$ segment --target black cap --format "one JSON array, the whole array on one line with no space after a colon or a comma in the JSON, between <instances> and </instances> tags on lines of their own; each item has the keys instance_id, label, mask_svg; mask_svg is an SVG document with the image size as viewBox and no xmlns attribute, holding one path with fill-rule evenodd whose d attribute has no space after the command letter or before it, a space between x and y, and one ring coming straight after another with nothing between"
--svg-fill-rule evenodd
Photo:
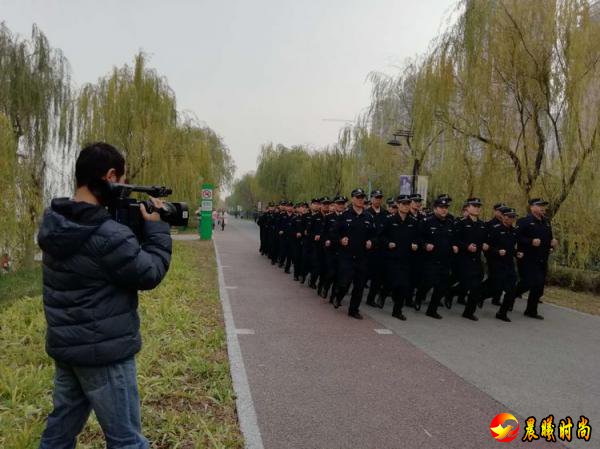
<instances>
[{"instance_id":1,"label":"black cap","mask_svg":"<svg viewBox=\"0 0 600 449\"><path fill-rule=\"evenodd\" d=\"M410 197L410 195L405 194L401 194L396 197L396 202L399 203L409 203L412 201Z\"/></svg>"},{"instance_id":2,"label":"black cap","mask_svg":"<svg viewBox=\"0 0 600 449\"><path fill-rule=\"evenodd\" d=\"M496 210L498 210L503 207L506 207L506 204L501 202L499 203L497 203L493 205L493 209Z\"/></svg>"},{"instance_id":3,"label":"black cap","mask_svg":"<svg viewBox=\"0 0 600 449\"><path fill-rule=\"evenodd\" d=\"M516 210L513 208L506 206L504 206L498 209L503 215L511 217L516 217L517 215Z\"/></svg>"},{"instance_id":4,"label":"black cap","mask_svg":"<svg viewBox=\"0 0 600 449\"><path fill-rule=\"evenodd\" d=\"M366 195L363 189L361 188L356 188L351 192L351 196L354 197L361 197L359 196L365 197Z\"/></svg>"},{"instance_id":5,"label":"black cap","mask_svg":"<svg viewBox=\"0 0 600 449\"><path fill-rule=\"evenodd\" d=\"M420 202L422 202L422 196L418 193L414 193L416 194L412 194L409 196L411 201Z\"/></svg>"},{"instance_id":6,"label":"black cap","mask_svg":"<svg viewBox=\"0 0 600 449\"><path fill-rule=\"evenodd\" d=\"M267 206L268 207L273 207L276 205L272 202L269 202Z\"/></svg>"},{"instance_id":7,"label":"black cap","mask_svg":"<svg viewBox=\"0 0 600 449\"><path fill-rule=\"evenodd\" d=\"M322 197L320 202L323 204L329 204L333 201L327 196L323 196L325 197Z\"/></svg>"},{"instance_id":8,"label":"black cap","mask_svg":"<svg viewBox=\"0 0 600 449\"><path fill-rule=\"evenodd\" d=\"M338 195L333 199L334 204L335 203L341 203L343 204L347 202L347 200L344 196Z\"/></svg>"},{"instance_id":9,"label":"black cap","mask_svg":"<svg viewBox=\"0 0 600 449\"><path fill-rule=\"evenodd\" d=\"M436 207L449 207L450 203L450 202L449 198L443 197L439 198L437 198L434 202L433 206Z\"/></svg>"},{"instance_id":10,"label":"black cap","mask_svg":"<svg viewBox=\"0 0 600 449\"><path fill-rule=\"evenodd\" d=\"M452 200L452 198L446 193L442 193L444 194L439 194L437 197L437 199L444 199L448 202L451 202Z\"/></svg>"},{"instance_id":11,"label":"black cap","mask_svg":"<svg viewBox=\"0 0 600 449\"><path fill-rule=\"evenodd\" d=\"M529 205L534 205L545 206L549 204L548 202L540 198L533 198L528 201Z\"/></svg>"},{"instance_id":12,"label":"black cap","mask_svg":"<svg viewBox=\"0 0 600 449\"><path fill-rule=\"evenodd\" d=\"M320 203L320 198L313 198L312 200L311 198L311 203Z\"/></svg>"},{"instance_id":13,"label":"black cap","mask_svg":"<svg viewBox=\"0 0 600 449\"><path fill-rule=\"evenodd\" d=\"M383 192L381 190L377 189L371 192L371 198L378 197L383 197Z\"/></svg>"},{"instance_id":14,"label":"black cap","mask_svg":"<svg viewBox=\"0 0 600 449\"><path fill-rule=\"evenodd\" d=\"M470 197L465 201L465 205L473 205L480 206L483 204L480 198L474 197Z\"/></svg>"}]
</instances>

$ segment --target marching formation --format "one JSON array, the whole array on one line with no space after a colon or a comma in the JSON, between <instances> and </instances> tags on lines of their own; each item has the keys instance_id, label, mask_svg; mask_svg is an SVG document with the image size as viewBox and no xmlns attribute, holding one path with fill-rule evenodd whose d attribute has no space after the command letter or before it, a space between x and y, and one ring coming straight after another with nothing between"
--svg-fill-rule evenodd
<instances>
[{"instance_id":1,"label":"marching formation","mask_svg":"<svg viewBox=\"0 0 600 449\"><path fill-rule=\"evenodd\" d=\"M359 310L365 288L369 283L366 305L383 308L387 297L393 300L393 316L401 320L406 320L402 307L414 307L418 312L431 291L426 315L436 319L443 318L437 311L441 304L450 309L455 301L464 307L463 317L477 322L476 310L489 298L498 309L496 318L509 323L515 298L528 292L525 317L544 319L538 312L538 304L543 294L549 255L558 243L553 237L550 221L545 216L547 202L539 198L530 199L528 216L517 219L516 210L502 203L494 204L494 217L486 223L480 219L482 201L478 198L468 198L463 204L463 217L455 218L448 212L452 199L446 194L439 195L433 203L432 211L426 214L422 209L422 199L419 194L403 195L388 200L385 208L382 190L372 190L369 201L365 192L359 188L352 191L350 202L343 196L315 198L310 203L302 202L294 204L286 200L272 204L256 219L260 229L260 252L288 273L293 269L294 280L307 284L337 309L352 286L348 311L349 316L362 320Z\"/></svg>"}]
</instances>

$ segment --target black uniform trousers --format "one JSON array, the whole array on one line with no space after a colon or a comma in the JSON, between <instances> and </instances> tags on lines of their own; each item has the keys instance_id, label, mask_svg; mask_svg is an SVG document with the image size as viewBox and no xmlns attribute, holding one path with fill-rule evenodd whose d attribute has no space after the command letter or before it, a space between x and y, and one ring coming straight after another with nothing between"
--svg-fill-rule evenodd
<instances>
[{"instance_id":1,"label":"black uniform trousers","mask_svg":"<svg viewBox=\"0 0 600 449\"><path fill-rule=\"evenodd\" d=\"M358 312L362 298L368 273L367 262L366 256L352 256L341 254L338 259L338 270L336 280L336 297L341 301L348 291L351 283L353 286L349 307L349 313L354 313Z\"/></svg>"},{"instance_id":2,"label":"black uniform trousers","mask_svg":"<svg viewBox=\"0 0 600 449\"><path fill-rule=\"evenodd\" d=\"M302 238L295 237L292 243L292 261L294 268L294 278L300 278L303 274L303 247Z\"/></svg>"},{"instance_id":3,"label":"black uniform trousers","mask_svg":"<svg viewBox=\"0 0 600 449\"><path fill-rule=\"evenodd\" d=\"M290 270L292 259L292 241L291 237L287 236L285 234L281 236L280 241L279 266L284 266L286 271Z\"/></svg>"},{"instance_id":4,"label":"black uniform trousers","mask_svg":"<svg viewBox=\"0 0 600 449\"><path fill-rule=\"evenodd\" d=\"M281 237L274 229L271 239L270 251L269 255L273 266L276 262L277 264L277 258L278 260L280 250L279 249Z\"/></svg>"},{"instance_id":5,"label":"black uniform trousers","mask_svg":"<svg viewBox=\"0 0 600 449\"><path fill-rule=\"evenodd\" d=\"M417 294L420 299L424 299L426 296L429 290L434 289L433 290L427 311L429 313L437 313L437 309L440 304L442 298L446 295L449 288L449 285L451 273L450 265L440 262L424 261L423 283Z\"/></svg>"},{"instance_id":6,"label":"black uniform trousers","mask_svg":"<svg viewBox=\"0 0 600 449\"><path fill-rule=\"evenodd\" d=\"M310 287L316 288L319 277L322 269L323 249L321 241L313 241L312 246L311 268L310 281Z\"/></svg>"},{"instance_id":7,"label":"black uniform trousers","mask_svg":"<svg viewBox=\"0 0 600 449\"><path fill-rule=\"evenodd\" d=\"M325 292L325 297L331 287L334 283L336 278L337 268L337 257L336 250L331 247L325 247L323 251L323 257L322 261L321 274L319 280L319 290Z\"/></svg>"},{"instance_id":8,"label":"black uniform trousers","mask_svg":"<svg viewBox=\"0 0 600 449\"><path fill-rule=\"evenodd\" d=\"M312 268L312 256L313 246L310 238L305 236L302 243L302 271L300 276L305 277L311 272Z\"/></svg>"},{"instance_id":9,"label":"black uniform trousers","mask_svg":"<svg viewBox=\"0 0 600 449\"><path fill-rule=\"evenodd\" d=\"M537 307L540 299L543 295L545 282L547 271L547 263L542 261L536 261L522 260L519 264L519 270L520 280L516 290L516 296L519 296L528 291L529 291L527 305L525 313L529 315L537 315L538 311Z\"/></svg>"},{"instance_id":10,"label":"black uniform trousers","mask_svg":"<svg viewBox=\"0 0 600 449\"><path fill-rule=\"evenodd\" d=\"M491 293L495 299L503 298L499 309L499 314L506 315L507 313L513 306L516 292L517 276L513 265L493 263L491 266L490 278L492 283Z\"/></svg>"},{"instance_id":11,"label":"black uniform trousers","mask_svg":"<svg viewBox=\"0 0 600 449\"><path fill-rule=\"evenodd\" d=\"M406 261L401 259L387 259L385 262L386 269L385 276L385 285L391 293L394 304L393 311L394 314L401 313L402 307L410 302L412 294L411 265L406 263Z\"/></svg>"},{"instance_id":12,"label":"black uniform trousers","mask_svg":"<svg viewBox=\"0 0 600 449\"><path fill-rule=\"evenodd\" d=\"M409 298L405 305L412 306L413 302L413 297L423 283L423 257L420 252L416 252L413 256L410 265L410 291Z\"/></svg>"},{"instance_id":13,"label":"black uniform trousers","mask_svg":"<svg viewBox=\"0 0 600 449\"><path fill-rule=\"evenodd\" d=\"M372 304L377 296L381 291L383 287L386 275L385 270L385 263L384 254L379 250L377 249L370 252L367 258L368 262L368 276L370 283L369 292L367 296L367 302Z\"/></svg>"},{"instance_id":14,"label":"black uniform trousers","mask_svg":"<svg viewBox=\"0 0 600 449\"><path fill-rule=\"evenodd\" d=\"M468 294L464 312L467 315L472 315L476 310L477 305L480 300L482 292L483 268L478 254L475 256L464 255L458 258L459 271L461 277L460 279L460 283L464 292Z\"/></svg>"},{"instance_id":15,"label":"black uniform trousers","mask_svg":"<svg viewBox=\"0 0 600 449\"><path fill-rule=\"evenodd\" d=\"M265 231L265 227L262 223L261 225L260 223L259 228L260 243L259 250L260 254L264 254L265 252L266 244Z\"/></svg>"}]
</instances>

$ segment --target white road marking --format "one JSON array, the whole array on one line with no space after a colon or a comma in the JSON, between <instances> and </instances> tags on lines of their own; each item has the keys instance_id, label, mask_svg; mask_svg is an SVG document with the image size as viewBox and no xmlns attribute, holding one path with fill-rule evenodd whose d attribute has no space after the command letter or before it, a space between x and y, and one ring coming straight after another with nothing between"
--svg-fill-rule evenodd
<instances>
[{"instance_id":1,"label":"white road marking","mask_svg":"<svg viewBox=\"0 0 600 449\"><path fill-rule=\"evenodd\" d=\"M423 428L424 432L431 438L432 438L432 434L431 434L426 430L428 429Z\"/></svg>"},{"instance_id":2,"label":"white road marking","mask_svg":"<svg viewBox=\"0 0 600 449\"><path fill-rule=\"evenodd\" d=\"M390 335L394 333L389 329L385 329L385 328L383 329L374 329L374 330L377 334L384 335Z\"/></svg>"},{"instance_id":3,"label":"white road marking","mask_svg":"<svg viewBox=\"0 0 600 449\"><path fill-rule=\"evenodd\" d=\"M241 430L245 440L245 449L264 449L262 438L258 424L255 409L253 403L248 380L239 342L236 331L230 301L224 279L220 256L216 242L213 239L218 270L219 290L223 310L226 332L229 362L236 399L237 411Z\"/></svg>"},{"instance_id":4,"label":"white road marking","mask_svg":"<svg viewBox=\"0 0 600 449\"><path fill-rule=\"evenodd\" d=\"M248 329L240 328L238 329L236 329L236 334L241 335L254 335L255 333L256 332L252 329Z\"/></svg>"},{"instance_id":5,"label":"white road marking","mask_svg":"<svg viewBox=\"0 0 600 449\"><path fill-rule=\"evenodd\" d=\"M237 289L239 287L235 286L225 286L225 289L231 289L229 290L233 289Z\"/></svg>"},{"instance_id":6,"label":"white road marking","mask_svg":"<svg viewBox=\"0 0 600 449\"><path fill-rule=\"evenodd\" d=\"M222 265L221 268L229 268L232 266L228 265Z\"/></svg>"}]
</instances>

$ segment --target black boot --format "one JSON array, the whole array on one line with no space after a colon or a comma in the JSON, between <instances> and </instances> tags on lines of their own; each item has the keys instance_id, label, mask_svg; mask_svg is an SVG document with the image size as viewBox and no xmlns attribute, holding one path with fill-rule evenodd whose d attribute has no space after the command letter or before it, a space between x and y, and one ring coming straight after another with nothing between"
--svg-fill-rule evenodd
<instances>
[{"instance_id":1,"label":"black boot","mask_svg":"<svg viewBox=\"0 0 600 449\"><path fill-rule=\"evenodd\" d=\"M341 298L338 296L336 296L333 301L334 308L339 308L341 306L342 298Z\"/></svg>"},{"instance_id":2,"label":"black boot","mask_svg":"<svg viewBox=\"0 0 600 449\"><path fill-rule=\"evenodd\" d=\"M495 316L496 318L505 322L511 322L511 321L506 314L507 313L503 313L498 312Z\"/></svg>"},{"instance_id":3,"label":"black boot","mask_svg":"<svg viewBox=\"0 0 600 449\"><path fill-rule=\"evenodd\" d=\"M393 309L392 316L401 320L405 322L406 318L402 313L402 305L397 303L395 303Z\"/></svg>"},{"instance_id":4,"label":"black boot","mask_svg":"<svg viewBox=\"0 0 600 449\"><path fill-rule=\"evenodd\" d=\"M444 304L447 309L451 309L452 305L453 297L451 296L448 296L444 297Z\"/></svg>"}]
</instances>

